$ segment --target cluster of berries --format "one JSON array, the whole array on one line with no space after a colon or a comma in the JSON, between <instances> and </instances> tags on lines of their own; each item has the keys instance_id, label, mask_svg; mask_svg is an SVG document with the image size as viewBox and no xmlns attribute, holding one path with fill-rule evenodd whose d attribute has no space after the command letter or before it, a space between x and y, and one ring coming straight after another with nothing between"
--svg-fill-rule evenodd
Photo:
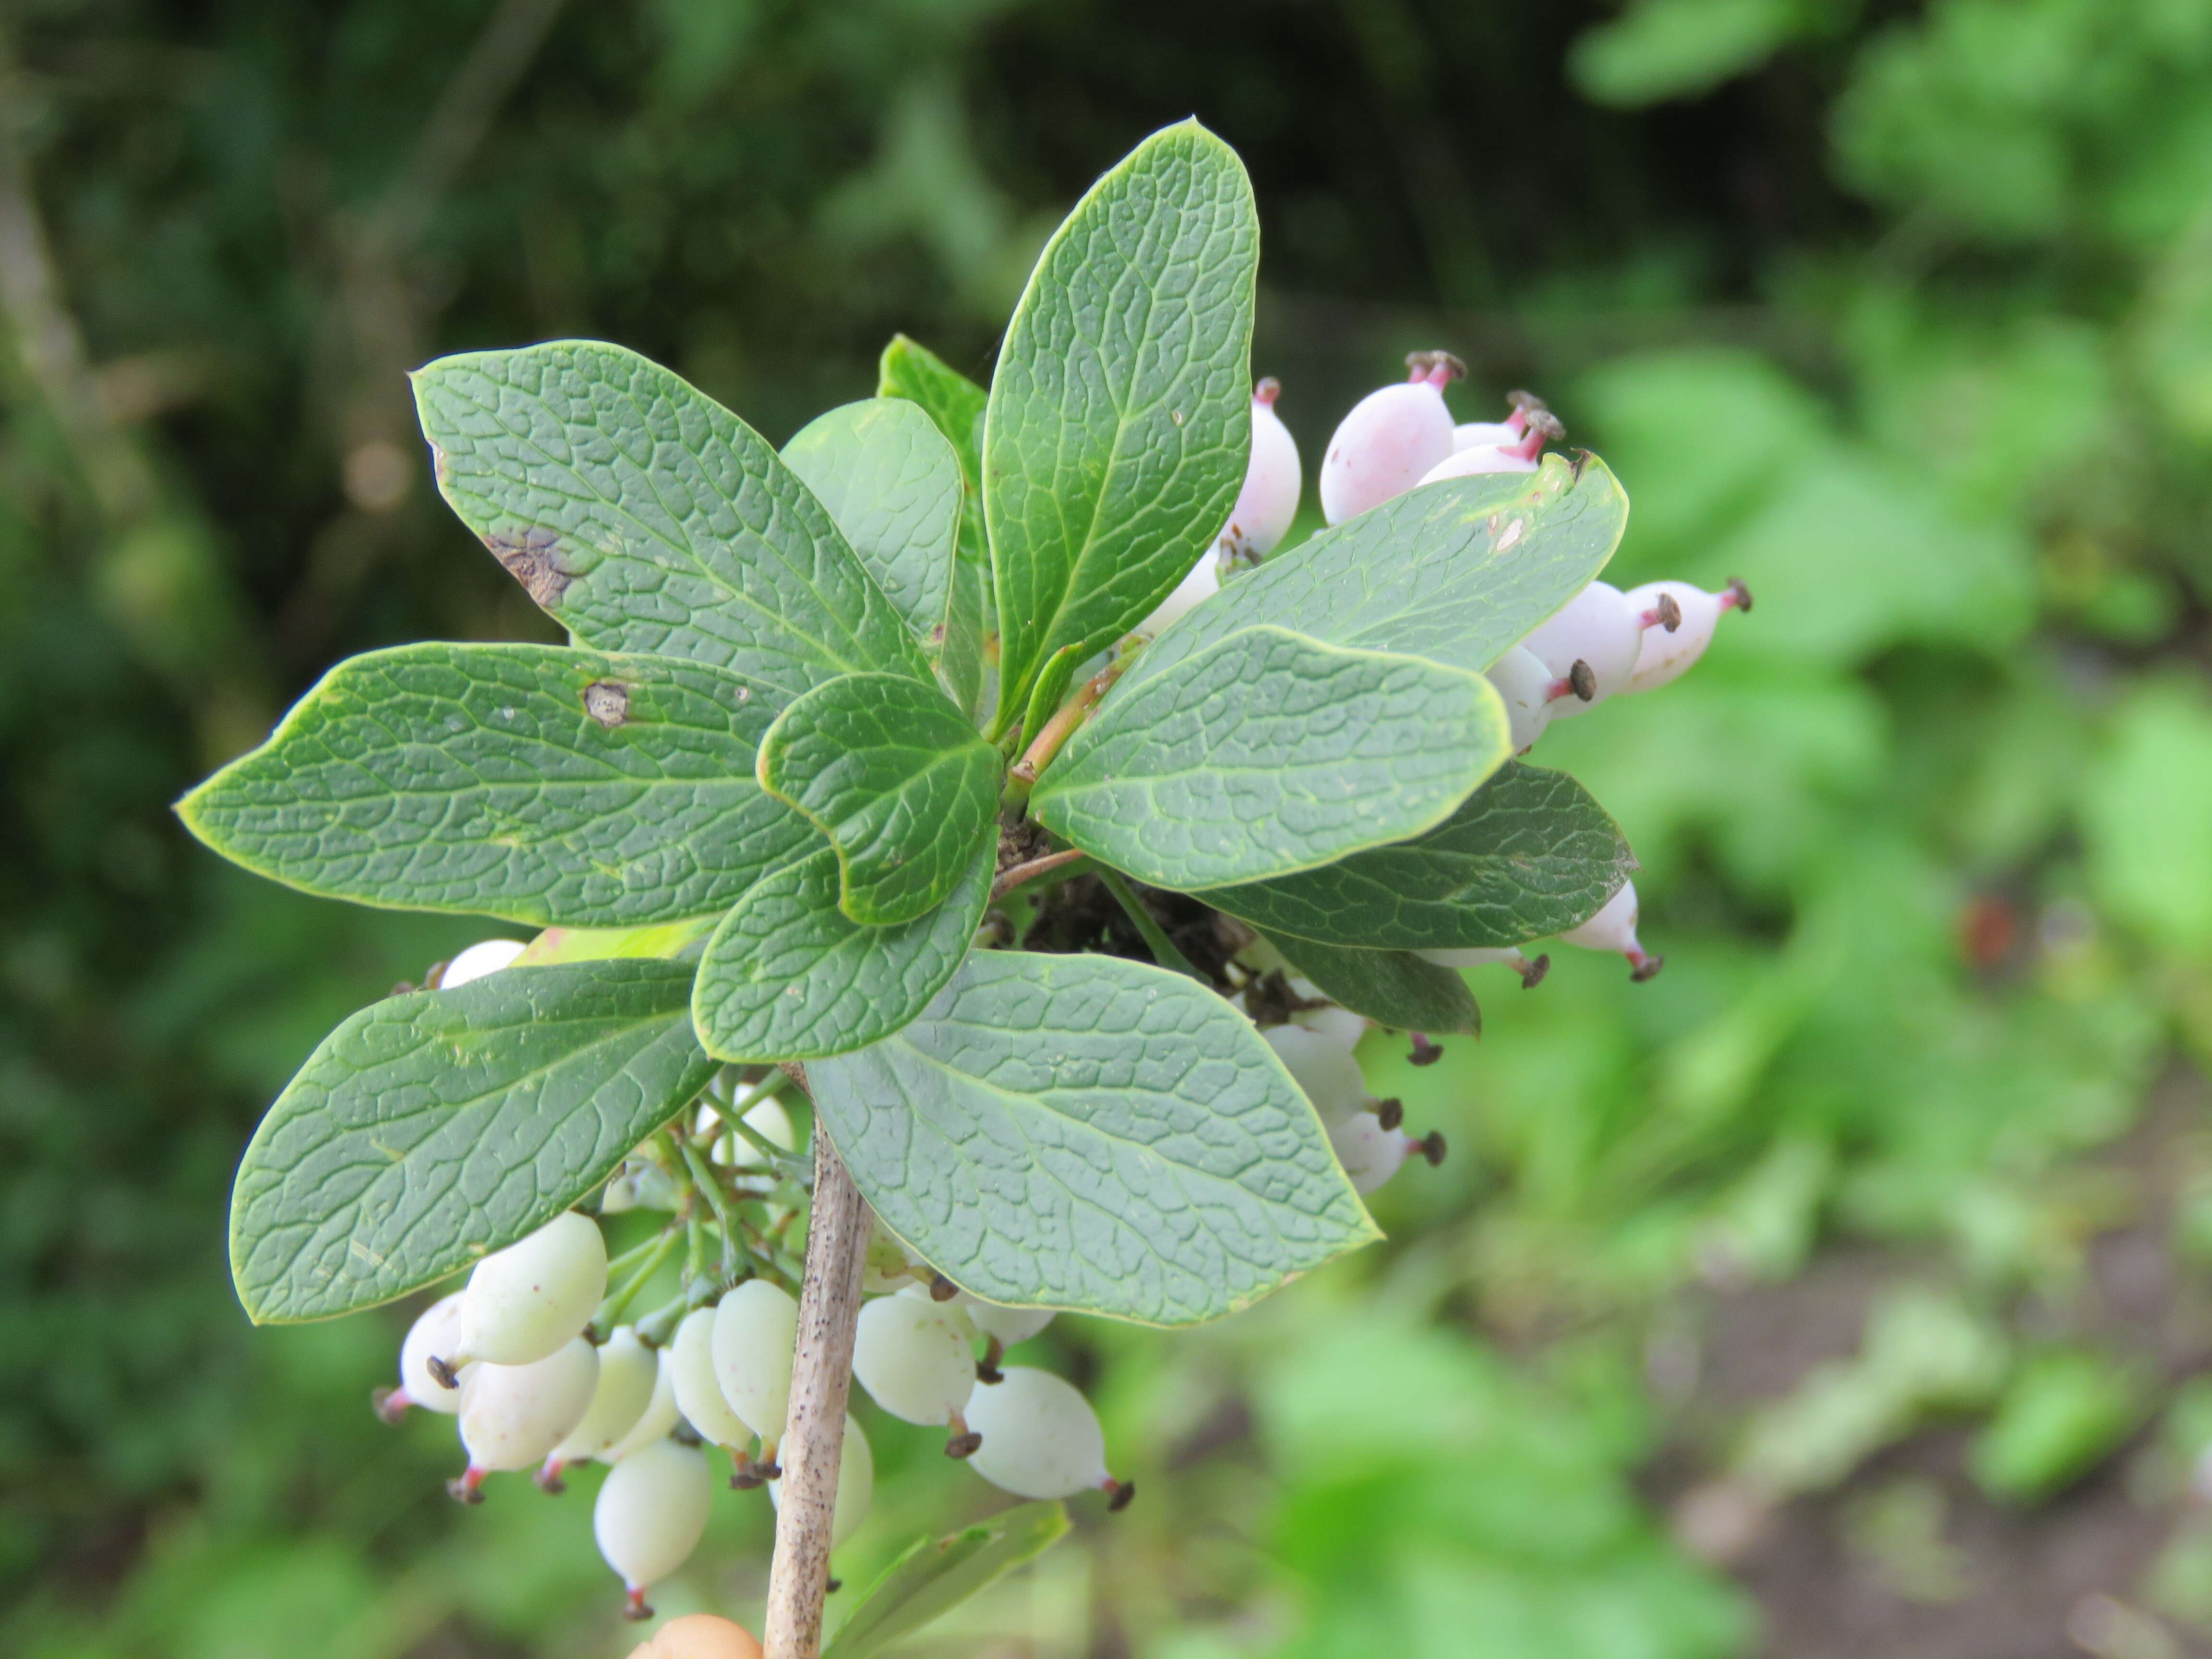
<instances>
[{"instance_id":1,"label":"cluster of berries","mask_svg":"<svg viewBox=\"0 0 2212 1659\"><path fill-rule=\"evenodd\" d=\"M1266 1029L1262 1033L1313 1106L1349 1179L1363 1196L1387 1183L1410 1158L1419 1154L1433 1165L1442 1163L1447 1146L1440 1130L1419 1138L1403 1129L1403 1104L1395 1097L1376 1099L1368 1092L1353 1051L1366 1027L1365 1020L1340 1007L1324 1006L1295 1012L1288 1022ZM1293 992L1305 988L1295 977L1289 981Z\"/></svg>"},{"instance_id":2,"label":"cluster of berries","mask_svg":"<svg viewBox=\"0 0 2212 1659\"><path fill-rule=\"evenodd\" d=\"M714 1484L706 1447L729 1452L733 1488L766 1486L772 1504L780 1503L778 1452L789 1407L799 1305L763 1265L733 1285L695 1279L668 1316L612 1324L626 1298L609 1296L610 1261L599 1224L573 1210L477 1264L463 1290L440 1299L416 1320L400 1348L398 1387L375 1393L379 1414L396 1422L410 1407L457 1417L467 1467L447 1487L462 1503L481 1503L489 1474L531 1469L539 1487L557 1494L570 1466L592 1460L611 1467L596 1500L594 1529L602 1554L624 1581L632 1616L647 1617L646 1590L685 1563L705 1530ZM1008 1348L1040 1333L1053 1313L1000 1306L967 1295L880 1231L872 1246L853 1361L854 1378L892 1417L950 1430L946 1450L1000 1489L1029 1498L1060 1498L1097 1488L1121 1508L1134 1490L1107 1472L1103 1428L1089 1403L1074 1387L1045 1370L1000 1364ZM694 1139L711 1149L707 1175L741 1182L793 1139L789 1117L772 1096L752 1101L702 1106ZM842 1543L866 1516L872 1497L873 1459L861 1425L847 1419L832 1524L832 1544ZM642 1148L606 1186L601 1208L683 1208L691 1201L678 1178ZM490 940L458 956L438 981L442 989L508 965L521 946Z\"/></svg>"},{"instance_id":3,"label":"cluster of berries","mask_svg":"<svg viewBox=\"0 0 2212 1659\"><path fill-rule=\"evenodd\" d=\"M1578 716L1612 696L1651 691L1680 677L1704 655L1725 611L1752 608L1746 585L1733 580L1719 592L1672 580L1648 583L1626 592L1595 580L1502 656L1486 672L1505 705L1514 753L1527 755L1553 720ZM1317 485L1323 518L1332 527L1420 486L1479 474L1536 471L1545 446L1565 437L1561 422L1533 393L1513 391L1504 422L1455 422L1443 388L1466 374L1464 365L1449 352L1419 351L1407 356L1408 379L1369 393L1340 422L1328 444ZM1141 631L1153 635L1219 589L1222 580L1262 561L1290 530L1302 498L1303 472L1295 441L1275 411L1281 385L1271 377L1257 383L1252 407L1253 433L1247 476L1228 524L1212 549L1143 624ZM1623 955L1639 981L1656 974L1664 958L1644 951L1637 938L1638 900L1632 883L1591 920L1562 937L1570 944ZM1516 949L1421 951L1430 960L1455 968L1501 961L1516 967L1531 986L1543 971Z\"/></svg>"}]
</instances>

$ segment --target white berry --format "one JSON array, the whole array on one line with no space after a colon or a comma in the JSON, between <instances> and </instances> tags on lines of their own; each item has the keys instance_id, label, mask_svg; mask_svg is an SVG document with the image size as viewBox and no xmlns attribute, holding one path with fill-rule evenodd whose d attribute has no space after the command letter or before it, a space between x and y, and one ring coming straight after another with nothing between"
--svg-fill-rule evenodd
<instances>
[{"instance_id":1,"label":"white berry","mask_svg":"<svg viewBox=\"0 0 2212 1659\"><path fill-rule=\"evenodd\" d=\"M799 1309L790 1293L762 1279L747 1279L726 1296L715 1310L712 1338L713 1364L721 1394L729 1407L770 1449L782 1437L787 1414Z\"/></svg>"},{"instance_id":2,"label":"white berry","mask_svg":"<svg viewBox=\"0 0 2212 1659\"><path fill-rule=\"evenodd\" d=\"M635 1614L649 1615L641 1597L647 1588L681 1568L698 1545L708 1520L714 1481L703 1452L663 1438L626 1458L609 1472L594 1504L593 1530L602 1556L624 1582Z\"/></svg>"},{"instance_id":3,"label":"white berry","mask_svg":"<svg viewBox=\"0 0 2212 1659\"><path fill-rule=\"evenodd\" d=\"M480 1477L482 1472L520 1469L538 1462L578 1426L592 1402L599 1369L597 1350L580 1337L572 1339L551 1355L522 1366L480 1362L467 1380L459 1415L459 1437L469 1455L471 1477Z\"/></svg>"},{"instance_id":4,"label":"white berry","mask_svg":"<svg viewBox=\"0 0 2212 1659\"><path fill-rule=\"evenodd\" d=\"M1334 1004L1297 1010L1291 1016L1291 1022L1351 1052L1365 1035L1368 1022L1362 1017Z\"/></svg>"},{"instance_id":5,"label":"white berry","mask_svg":"<svg viewBox=\"0 0 2212 1659\"><path fill-rule=\"evenodd\" d=\"M1268 1028L1261 1033L1311 1103L1324 1126L1333 1124L1361 1109L1367 1097L1364 1079L1357 1063L1346 1048L1324 1035L1295 1024Z\"/></svg>"},{"instance_id":6,"label":"white berry","mask_svg":"<svg viewBox=\"0 0 2212 1659\"><path fill-rule=\"evenodd\" d=\"M1449 374L1439 368L1425 372L1416 369L1417 379L1370 392L1346 416L1329 441L1319 473L1320 500L1326 522L1335 526L1413 488L1429 471L1452 453L1454 424L1442 392Z\"/></svg>"},{"instance_id":7,"label":"white berry","mask_svg":"<svg viewBox=\"0 0 2212 1659\"><path fill-rule=\"evenodd\" d=\"M633 1156L623 1164L606 1184L599 1207L601 1214L621 1213L633 1209L675 1210L682 1199L668 1170L652 1159Z\"/></svg>"},{"instance_id":8,"label":"white berry","mask_svg":"<svg viewBox=\"0 0 2212 1659\"><path fill-rule=\"evenodd\" d=\"M1164 599L1139 625L1139 630L1156 636L1200 604L1212 597L1220 588L1218 553L1211 547Z\"/></svg>"},{"instance_id":9,"label":"white berry","mask_svg":"<svg viewBox=\"0 0 2212 1659\"><path fill-rule=\"evenodd\" d=\"M1650 979L1660 970L1665 958L1645 952L1636 934L1640 913L1638 901L1632 882L1625 881L1617 893L1588 921L1559 936L1564 942L1585 949L1623 955L1632 966L1632 978L1640 982Z\"/></svg>"},{"instance_id":10,"label":"white berry","mask_svg":"<svg viewBox=\"0 0 2212 1659\"><path fill-rule=\"evenodd\" d=\"M969 1318L952 1304L937 1304L924 1296L900 1294L874 1299L863 1307L858 1319L853 1360L853 1374L880 1407L907 1422L927 1425L945 1425L962 1413L975 1385L976 1376Z\"/></svg>"},{"instance_id":11,"label":"white berry","mask_svg":"<svg viewBox=\"0 0 2212 1659\"><path fill-rule=\"evenodd\" d=\"M467 1284L459 1334L459 1355L441 1355L450 1363L479 1359L510 1365L527 1364L551 1353L583 1330L605 1294L608 1263L603 1238L595 1222L568 1210L528 1237L479 1261Z\"/></svg>"},{"instance_id":12,"label":"white berry","mask_svg":"<svg viewBox=\"0 0 2212 1659\"><path fill-rule=\"evenodd\" d=\"M1055 1316L1051 1309L1009 1307L984 1300L963 1291L957 1299L979 1332L1006 1348L1042 1333Z\"/></svg>"},{"instance_id":13,"label":"white berry","mask_svg":"<svg viewBox=\"0 0 2212 1659\"><path fill-rule=\"evenodd\" d=\"M1401 1130L1383 1128L1376 1115L1359 1111L1328 1129L1332 1146L1357 1191L1364 1194L1377 1189L1396 1174L1409 1155L1421 1147L1421 1142Z\"/></svg>"},{"instance_id":14,"label":"white berry","mask_svg":"<svg viewBox=\"0 0 2212 1659\"><path fill-rule=\"evenodd\" d=\"M659 1371L659 1355L641 1342L632 1327L621 1325L599 1349L599 1368L593 1395L584 1417L549 1456L549 1474L557 1474L559 1466L602 1456L623 1440L640 1424L654 1395Z\"/></svg>"},{"instance_id":15,"label":"white berry","mask_svg":"<svg viewBox=\"0 0 2212 1659\"><path fill-rule=\"evenodd\" d=\"M971 1429L981 1434L981 1443L968 1462L990 1483L1019 1497L1035 1499L1058 1498L1111 1484L1105 1464L1103 1434L1095 1413L1080 1391L1055 1375L1030 1367L1006 1367L1001 1382L977 1387L964 1414Z\"/></svg>"},{"instance_id":16,"label":"white berry","mask_svg":"<svg viewBox=\"0 0 2212 1659\"><path fill-rule=\"evenodd\" d=\"M1721 615L1729 609L1748 607L1748 592L1738 582L1719 593L1708 592L1684 581L1659 581L1636 587L1623 597L1644 629L1639 650L1626 690L1634 694L1657 689L1680 677L1698 660L1712 640Z\"/></svg>"},{"instance_id":17,"label":"white berry","mask_svg":"<svg viewBox=\"0 0 2212 1659\"><path fill-rule=\"evenodd\" d=\"M416 1319L403 1343L398 1363L399 1389L379 1401L379 1411L389 1420L394 1420L410 1405L442 1414L453 1414L459 1411L463 1388L447 1388L428 1369L428 1359L458 1352L463 1292L454 1292L441 1298ZM457 1381L465 1386L471 1368L465 1368Z\"/></svg>"},{"instance_id":18,"label":"white berry","mask_svg":"<svg viewBox=\"0 0 2212 1659\"><path fill-rule=\"evenodd\" d=\"M874 1474L872 1451L861 1426L849 1416L846 1417L836 1490L833 1504L831 1540L833 1547L842 1543L865 1520L872 1504ZM771 1480L767 1485L772 1504L780 1510L781 1480Z\"/></svg>"},{"instance_id":19,"label":"white berry","mask_svg":"<svg viewBox=\"0 0 2212 1659\"><path fill-rule=\"evenodd\" d=\"M1509 716L1509 740L1515 754L1525 754L1541 735L1553 715L1553 694L1558 678L1535 653L1521 645L1508 649L1486 673L1498 693Z\"/></svg>"},{"instance_id":20,"label":"white berry","mask_svg":"<svg viewBox=\"0 0 2212 1659\"><path fill-rule=\"evenodd\" d=\"M680 1413L674 1390L674 1371L671 1351L666 1346L654 1351L654 1382L648 1404L636 1422L623 1437L598 1455L600 1462L615 1464L647 1446L666 1437L679 1420Z\"/></svg>"},{"instance_id":21,"label":"white berry","mask_svg":"<svg viewBox=\"0 0 2212 1659\"><path fill-rule=\"evenodd\" d=\"M873 1224L863 1273L863 1290L873 1295L896 1291L919 1279L926 1279L932 1271L929 1266L878 1220Z\"/></svg>"},{"instance_id":22,"label":"white berry","mask_svg":"<svg viewBox=\"0 0 2212 1659\"><path fill-rule=\"evenodd\" d=\"M1592 581L1521 641L1554 676L1551 708L1552 719L1569 718L1582 713L1627 688L1642 644L1643 631L1636 612L1619 590L1602 581ZM1588 680L1571 691L1565 689L1577 679L1577 664L1586 665Z\"/></svg>"},{"instance_id":23,"label":"white berry","mask_svg":"<svg viewBox=\"0 0 2212 1659\"><path fill-rule=\"evenodd\" d=\"M438 989L451 990L508 967L526 950L526 943L501 938L478 942L463 950L453 958L438 981Z\"/></svg>"},{"instance_id":24,"label":"white berry","mask_svg":"<svg viewBox=\"0 0 2212 1659\"><path fill-rule=\"evenodd\" d=\"M1224 553L1249 563L1263 557L1281 542L1295 519L1302 490L1302 467L1294 439L1273 410L1281 388L1273 378L1263 378L1255 385L1251 409L1253 432L1247 475L1228 522L1216 544Z\"/></svg>"},{"instance_id":25,"label":"white berry","mask_svg":"<svg viewBox=\"0 0 2212 1659\"><path fill-rule=\"evenodd\" d=\"M690 1312L680 1324L670 1351L675 1401L684 1419L704 1439L724 1447L738 1448L749 1445L754 1436L751 1427L732 1410L717 1379L713 1352L716 1310L702 1307Z\"/></svg>"}]
</instances>

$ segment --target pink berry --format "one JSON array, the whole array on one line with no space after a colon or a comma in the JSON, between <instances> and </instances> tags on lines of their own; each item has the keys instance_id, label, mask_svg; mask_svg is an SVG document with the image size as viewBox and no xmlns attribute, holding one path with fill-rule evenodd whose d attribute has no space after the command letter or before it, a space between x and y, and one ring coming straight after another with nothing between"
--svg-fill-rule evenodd
<instances>
[{"instance_id":1,"label":"pink berry","mask_svg":"<svg viewBox=\"0 0 2212 1659\"><path fill-rule=\"evenodd\" d=\"M1640 983L1655 976L1663 965L1664 957L1648 953L1641 947L1637 931L1640 907L1632 882L1625 882L1614 896L1587 921L1560 935L1563 942L1591 950L1623 955L1632 967L1632 979Z\"/></svg>"},{"instance_id":2,"label":"pink berry","mask_svg":"<svg viewBox=\"0 0 2212 1659\"><path fill-rule=\"evenodd\" d=\"M1550 696L1552 719L1570 718L1626 690L1637 663L1644 631L1637 614L1620 591L1602 581L1592 581L1520 642L1540 659L1554 677Z\"/></svg>"},{"instance_id":3,"label":"pink berry","mask_svg":"<svg viewBox=\"0 0 2212 1659\"><path fill-rule=\"evenodd\" d=\"M1264 378L1255 386L1252 406L1252 444L1246 477L1228 524L1216 544L1224 554L1255 562L1280 544L1295 518L1302 491L1302 468L1295 441L1273 409L1281 387L1273 378Z\"/></svg>"},{"instance_id":4,"label":"pink berry","mask_svg":"<svg viewBox=\"0 0 2212 1659\"><path fill-rule=\"evenodd\" d=\"M1534 452L1524 453L1522 447L1480 446L1458 450L1443 459L1420 478L1419 484L1425 486L1449 479L1493 473L1536 471L1539 464Z\"/></svg>"},{"instance_id":5,"label":"pink berry","mask_svg":"<svg viewBox=\"0 0 2212 1659\"><path fill-rule=\"evenodd\" d=\"M1510 422L1462 422L1454 428L1454 451L1474 448L1496 447L1517 442L1523 434L1522 428Z\"/></svg>"},{"instance_id":6,"label":"pink berry","mask_svg":"<svg viewBox=\"0 0 2212 1659\"><path fill-rule=\"evenodd\" d=\"M1419 482L1425 485L1449 478L1501 472L1535 471L1545 444L1563 438L1564 428L1541 400L1523 391L1509 394L1514 410L1504 422L1463 422L1454 430L1454 453L1430 470Z\"/></svg>"},{"instance_id":7,"label":"pink berry","mask_svg":"<svg viewBox=\"0 0 2212 1659\"><path fill-rule=\"evenodd\" d=\"M1320 471L1319 491L1325 520L1334 526L1410 489L1452 453L1454 424L1442 391L1455 375L1455 363L1441 354L1413 354L1413 379L1370 392L1345 416L1329 441Z\"/></svg>"},{"instance_id":8,"label":"pink berry","mask_svg":"<svg viewBox=\"0 0 2212 1659\"><path fill-rule=\"evenodd\" d=\"M1698 660L1711 641L1722 613L1730 609L1749 610L1751 595L1742 583L1733 580L1724 591L1713 594L1681 581L1661 581L1643 585L1623 596L1643 629L1639 652L1626 691L1638 693L1656 689L1680 677Z\"/></svg>"},{"instance_id":9,"label":"pink berry","mask_svg":"<svg viewBox=\"0 0 2212 1659\"><path fill-rule=\"evenodd\" d=\"M1269 377L1256 385L1252 406L1253 435L1246 478L1229 521L1215 542L1165 599L1139 626L1139 630L1156 636L1189 611L1219 591L1224 567L1255 564L1282 541L1296 516L1302 489L1302 471L1295 441L1273 408L1281 389L1279 382Z\"/></svg>"}]
</instances>

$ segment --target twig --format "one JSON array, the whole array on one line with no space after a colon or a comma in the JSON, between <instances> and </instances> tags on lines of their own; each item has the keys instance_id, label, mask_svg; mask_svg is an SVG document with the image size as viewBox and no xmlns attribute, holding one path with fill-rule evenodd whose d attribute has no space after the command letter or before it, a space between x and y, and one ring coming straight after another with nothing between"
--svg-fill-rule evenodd
<instances>
[{"instance_id":1,"label":"twig","mask_svg":"<svg viewBox=\"0 0 2212 1659\"><path fill-rule=\"evenodd\" d=\"M1008 774L1012 786L1024 793L1036 781L1093 708L1118 679L1127 665L1125 661L1116 661L1092 678L1055 713Z\"/></svg>"},{"instance_id":2,"label":"twig","mask_svg":"<svg viewBox=\"0 0 2212 1659\"><path fill-rule=\"evenodd\" d=\"M672 1224L609 1265L611 1273L629 1269L624 1283L609 1293L593 1316L590 1328L596 1338L603 1338L611 1332L625 1310L673 1250L678 1242L679 1230Z\"/></svg>"},{"instance_id":3,"label":"twig","mask_svg":"<svg viewBox=\"0 0 2212 1659\"><path fill-rule=\"evenodd\" d=\"M829 1578L830 1541L863 1273L872 1223L868 1208L817 1116L815 1124L816 1177L787 1427L778 1453L784 1472L765 1621L766 1659L819 1659L823 1606Z\"/></svg>"},{"instance_id":4,"label":"twig","mask_svg":"<svg viewBox=\"0 0 2212 1659\"><path fill-rule=\"evenodd\" d=\"M1152 952L1158 964L1184 974L1209 987L1212 983L1172 941L1120 873L1103 868L1098 872L1103 884L1125 911Z\"/></svg>"},{"instance_id":5,"label":"twig","mask_svg":"<svg viewBox=\"0 0 2212 1659\"><path fill-rule=\"evenodd\" d=\"M995 902L1010 892L1030 880L1087 855L1079 848L1069 848L1014 865L1001 872L994 880L990 894L990 902Z\"/></svg>"},{"instance_id":6,"label":"twig","mask_svg":"<svg viewBox=\"0 0 2212 1659\"><path fill-rule=\"evenodd\" d=\"M720 1278L726 1288L735 1279L738 1263L738 1224L716 1175L707 1158L686 1138L681 1143L682 1155L696 1187L706 1200L721 1232Z\"/></svg>"},{"instance_id":7,"label":"twig","mask_svg":"<svg viewBox=\"0 0 2212 1659\"><path fill-rule=\"evenodd\" d=\"M745 1085L750 1091L741 1102L724 1102L708 1093L701 1100L716 1121L716 1131L704 1138L710 1146L726 1133L744 1142L761 1159L770 1173L805 1183L809 1166L788 1149L777 1145L744 1121L744 1115L765 1101L775 1099L794 1086L788 1078L780 1073L760 1084Z\"/></svg>"}]
</instances>

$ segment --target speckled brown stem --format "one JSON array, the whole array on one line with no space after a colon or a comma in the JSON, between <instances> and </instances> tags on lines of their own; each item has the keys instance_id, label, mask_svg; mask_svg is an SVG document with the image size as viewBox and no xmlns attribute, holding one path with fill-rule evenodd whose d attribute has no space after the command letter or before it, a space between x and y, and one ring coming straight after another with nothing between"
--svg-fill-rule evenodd
<instances>
[{"instance_id":1,"label":"speckled brown stem","mask_svg":"<svg viewBox=\"0 0 2212 1659\"><path fill-rule=\"evenodd\" d=\"M830 1574L831 1533L864 1267L872 1224L870 1211L817 1118L815 1129L816 1175L786 1434L778 1449L783 1473L765 1623L766 1659L818 1659L823 1610Z\"/></svg>"}]
</instances>

